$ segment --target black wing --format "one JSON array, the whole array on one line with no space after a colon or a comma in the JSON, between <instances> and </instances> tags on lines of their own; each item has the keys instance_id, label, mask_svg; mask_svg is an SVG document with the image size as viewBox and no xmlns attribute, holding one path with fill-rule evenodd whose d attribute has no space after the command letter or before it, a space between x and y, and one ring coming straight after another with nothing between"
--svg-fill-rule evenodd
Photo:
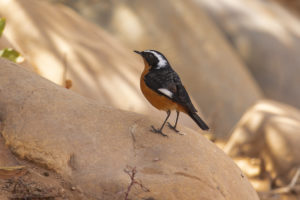
<instances>
[{"instance_id":1,"label":"black wing","mask_svg":"<svg viewBox=\"0 0 300 200\"><path fill-rule=\"evenodd\" d=\"M155 72L151 71L144 77L144 80L147 86L156 92L160 94L165 96L173 101L182 105L192 112L197 112L197 111L193 105L187 92L182 84L180 79L176 72L171 69L162 69L160 70L156 70ZM169 90L173 94L172 97L168 96L158 90L162 88Z\"/></svg>"}]
</instances>

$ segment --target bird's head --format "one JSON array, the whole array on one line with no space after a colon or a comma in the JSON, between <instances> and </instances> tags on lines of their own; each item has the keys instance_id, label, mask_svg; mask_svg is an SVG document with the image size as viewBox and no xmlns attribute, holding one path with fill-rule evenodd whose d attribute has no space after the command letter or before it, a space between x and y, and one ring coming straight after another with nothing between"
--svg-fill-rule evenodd
<instances>
[{"instance_id":1,"label":"bird's head","mask_svg":"<svg viewBox=\"0 0 300 200\"><path fill-rule=\"evenodd\" d=\"M138 51L135 50L134 52L140 55L144 58L144 60L151 68L152 69L161 69L169 66L169 62L168 61L163 54L157 51L153 50Z\"/></svg>"}]
</instances>

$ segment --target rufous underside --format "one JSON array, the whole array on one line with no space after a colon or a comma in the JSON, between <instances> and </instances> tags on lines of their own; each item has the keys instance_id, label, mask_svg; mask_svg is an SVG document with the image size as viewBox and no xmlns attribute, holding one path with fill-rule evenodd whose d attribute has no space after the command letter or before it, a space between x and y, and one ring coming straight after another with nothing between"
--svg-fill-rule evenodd
<instances>
[{"instance_id":1,"label":"rufous underside","mask_svg":"<svg viewBox=\"0 0 300 200\"><path fill-rule=\"evenodd\" d=\"M185 107L173 101L165 96L158 93L147 86L144 80L144 76L149 72L150 67L146 61L144 59L145 66L144 70L141 76L140 83L140 87L143 94L148 101L156 108L160 110L168 111L169 110L176 110L182 112L187 112Z\"/></svg>"}]
</instances>

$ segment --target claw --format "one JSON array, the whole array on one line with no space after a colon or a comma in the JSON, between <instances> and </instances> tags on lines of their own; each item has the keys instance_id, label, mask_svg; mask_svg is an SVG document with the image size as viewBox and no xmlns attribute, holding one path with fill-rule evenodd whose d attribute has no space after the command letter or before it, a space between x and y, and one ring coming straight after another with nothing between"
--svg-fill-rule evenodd
<instances>
[{"instance_id":1,"label":"claw","mask_svg":"<svg viewBox=\"0 0 300 200\"><path fill-rule=\"evenodd\" d=\"M176 127L171 125L168 121L168 127L178 134L181 135L185 135L181 133L180 132L180 131L176 129Z\"/></svg>"},{"instance_id":2,"label":"claw","mask_svg":"<svg viewBox=\"0 0 300 200\"><path fill-rule=\"evenodd\" d=\"M153 126L150 127L153 129L149 130L154 133L160 134L165 137L169 137L161 131L162 130L157 129Z\"/></svg>"},{"instance_id":3,"label":"claw","mask_svg":"<svg viewBox=\"0 0 300 200\"><path fill-rule=\"evenodd\" d=\"M177 129L168 122L168 127L177 133L179 132Z\"/></svg>"}]
</instances>

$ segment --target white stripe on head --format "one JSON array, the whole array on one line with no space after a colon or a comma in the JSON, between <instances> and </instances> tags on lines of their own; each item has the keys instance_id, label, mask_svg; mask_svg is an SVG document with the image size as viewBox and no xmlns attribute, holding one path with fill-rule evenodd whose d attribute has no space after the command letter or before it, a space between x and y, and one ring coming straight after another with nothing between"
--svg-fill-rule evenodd
<instances>
[{"instance_id":1,"label":"white stripe on head","mask_svg":"<svg viewBox=\"0 0 300 200\"><path fill-rule=\"evenodd\" d=\"M143 52L148 52L153 54L158 60L159 61L157 65L158 67L156 69L164 68L167 64L167 60L162 56L156 52L152 50L147 50Z\"/></svg>"},{"instance_id":2,"label":"white stripe on head","mask_svg":"<svg viewBox=\"0 0 300 200\"><path fill-rule=\"evenodd\" d=\"M165 88L159 88L158 91L159 91L165 95L171 98L173 97L173 93L167 89Z\"/></svg>"}]
</instances>

